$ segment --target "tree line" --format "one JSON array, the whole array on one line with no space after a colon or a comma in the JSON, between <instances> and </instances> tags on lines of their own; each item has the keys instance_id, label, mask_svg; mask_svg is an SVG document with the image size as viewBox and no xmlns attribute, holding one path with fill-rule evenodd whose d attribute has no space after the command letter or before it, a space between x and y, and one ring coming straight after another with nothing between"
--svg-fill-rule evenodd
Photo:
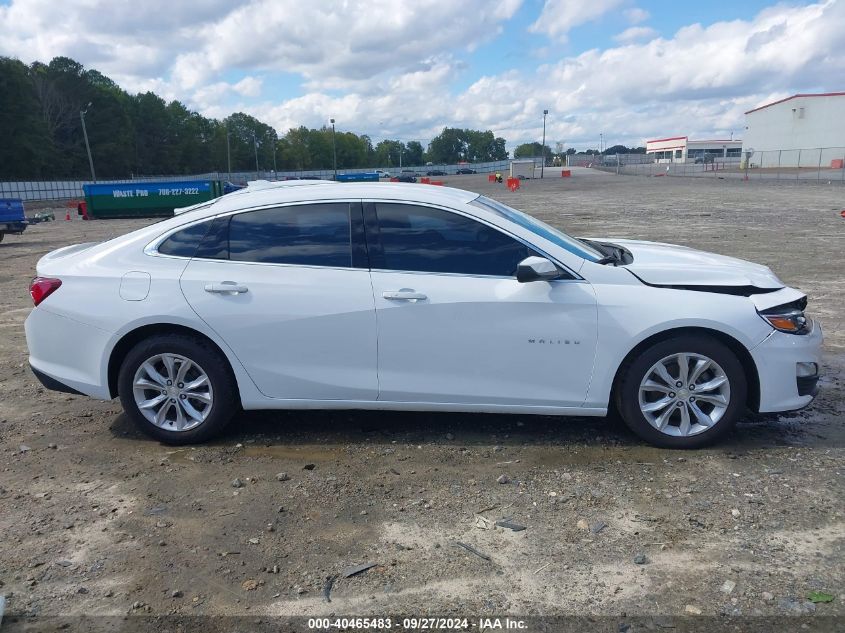
<instances>
[{"instance_id":1,"label":"tree line","mask_svg":"<svg viewBox=\"0 0 845 633\"><path fill-rule=\"evenodd\" d=\"M0 56L0 180L90 177L83 130L83 116L97 178L122 178L146 175L172 175L216 172L329 169L333 167L335 150L338 169L470 162L479 162L508 159L504 138L494 136L493 132L447 127L425 147L419 141L383 140L374 145L369 135L338 131L334 133L329 126L314 129L303 126L290 129L280 137L274 128L243 112L234 113L222 120L204 117L177 101L168 102L152 92L131 95L106 76L67 57L56 57L51 62L27 65L16 59Z\"/></svg>"},{"instance_id":2,"label":"tree line","mask_svg":"<svg viewBox=\"0 0 845 633\"><path fill-rule=\"evenodd\" d=\"M572 155L578 153L575 148L569 148L563 151L561 146L553 153L549 145L543 145L538 142L520 144L514 149L514 158L529 158L546 156L547 160L553 156ZM595 149L588 149L579 153L591 155L639 154L646 154L646 147L628 147L624 145L614 145L602 151Z\"/></svg>"}]
</instances>

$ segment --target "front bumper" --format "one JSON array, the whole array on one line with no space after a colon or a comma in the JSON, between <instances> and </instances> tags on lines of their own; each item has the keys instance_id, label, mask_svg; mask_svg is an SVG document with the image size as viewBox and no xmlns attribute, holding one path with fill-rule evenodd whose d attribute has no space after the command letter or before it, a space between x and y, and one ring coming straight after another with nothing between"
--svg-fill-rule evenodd
<instances>
[{"instance_id":1,"label":"front bumper","mask_svg":"<svg viewBox=\"0 0 845 633\"><path fill-rule=\"evenodd\" d=\"M820 324L814 320L812 331L805 335L792 335L775 330L762 342L750 351L758 371L760 390L759 412L764 413L797 410L810 404L816 395L819 376L799 376L797 371L798 363L813 363L820 367L823 332Z\"/></svg>"}]
</instances>

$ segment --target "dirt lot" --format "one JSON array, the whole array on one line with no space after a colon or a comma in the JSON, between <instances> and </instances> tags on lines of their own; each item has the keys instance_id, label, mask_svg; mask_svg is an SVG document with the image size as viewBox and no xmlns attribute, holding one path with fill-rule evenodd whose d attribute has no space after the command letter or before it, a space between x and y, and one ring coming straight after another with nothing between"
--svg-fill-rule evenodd
<instances>
[{"instance_id":1,"label":"dirt lot","mask_svg":"<svg viewBox=\"0 0 845 633\"><path fill-rule=\"evenodd\" d=\"M723 444L707 450L680 452L647 447L617 424L606 420L484 415L327 412L242 413L224 439L210 445L175 450L137 434L117 404L45 391L28 370L23 322L31 307L26 287L39 256L64 244L108 238L140 226L148 221L59 222L34 226L22 236L7 236L0 249L0 593L8 599L3 627L38 630L53 615L72 627L78 615L247 615L258 620L274 615L594 615L767 615L791 630L805 622L837 628L845 616L845 325L842 311L845 306L845 187L694 179L629 177L576 170L573 178L530 181L514 194L478 175L450 178L447 183L474 189L508 202L578 235L630 237L674 242L762 262L810 295L810 312L823 322L827 336L822 393L811 407L795 414L747 418ZM508 516L527 530L476 528L477 513L493 521ZM325 581L357 563L377 564L359 575L335 580L327 603ZM806 598L813 590L832 594L833 602L815 604ZM489 557L484 559L454 544L459 540Z\"/></svg>"}]
</instances>

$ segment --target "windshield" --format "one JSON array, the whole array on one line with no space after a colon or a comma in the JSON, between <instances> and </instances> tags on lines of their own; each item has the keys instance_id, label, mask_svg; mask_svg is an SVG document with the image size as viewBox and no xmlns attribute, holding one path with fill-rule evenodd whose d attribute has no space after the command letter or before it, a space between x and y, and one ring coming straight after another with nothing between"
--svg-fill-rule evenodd
<instances>
[{"instance_id":1,"label":"windshield","mask_svg":"<svg viewBox=\"0 0 845 633\"><path fill-rule=\"evenodd\" d=\"M480 196L470 203L481 207L513 222L537 235L586 260L596 262L602 259L603 255L585 243L531 216L485 196Z\"/></svg>"}]
</instances>

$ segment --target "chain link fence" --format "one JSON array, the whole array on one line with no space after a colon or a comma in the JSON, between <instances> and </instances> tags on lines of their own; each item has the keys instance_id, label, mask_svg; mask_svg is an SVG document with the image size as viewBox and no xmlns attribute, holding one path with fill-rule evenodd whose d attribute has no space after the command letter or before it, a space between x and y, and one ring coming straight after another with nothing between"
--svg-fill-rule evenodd
<instances>
[{"instance_id":1,"label":"chain link fence","mask_svg":"<svg viewBox=\"0 0 845 633\"><path fill-rule=\"evenodd\" d=\"M717 157L711 160L698 159L681 162L655 160L652 155L642 154L585 156L577 154L577 165L591 167L608 172L627 175L656 176L706 177L726 179L815 182L826 183L845 183L845 147L831 147L788 150L774 150L756 151L746 160L745 154L741 157Z\"/></svg>"},{"instance_id":2,"label":"chain link fence","mask_svg":"<svg viewBox=\"0 0 845 633\"><path fill-rule=\"evenodd\" d=\"M115 179L97 180L101 184L135 182L193 181L219 180L240 184L253 180L281 180L293 178L300 178L333 180L335 172L333 168L320 170L227 172L213 172L189 175L136 176L126 179ZM27 181L0 182L0 198L19 198L25 201L52 201L78 199L84 198L82 186L93 182L93 180L77 180ZM399 175L400 171L411 172L418 177L426 176L430 172L435 172L433 176L454 175L461 169L471 169L478 173L490 173L508 170L510 160L483 163L416 166L406 167L338 169L337 174L366 173L380 169L392 175Z\"/></svg>"}]
</instances>

